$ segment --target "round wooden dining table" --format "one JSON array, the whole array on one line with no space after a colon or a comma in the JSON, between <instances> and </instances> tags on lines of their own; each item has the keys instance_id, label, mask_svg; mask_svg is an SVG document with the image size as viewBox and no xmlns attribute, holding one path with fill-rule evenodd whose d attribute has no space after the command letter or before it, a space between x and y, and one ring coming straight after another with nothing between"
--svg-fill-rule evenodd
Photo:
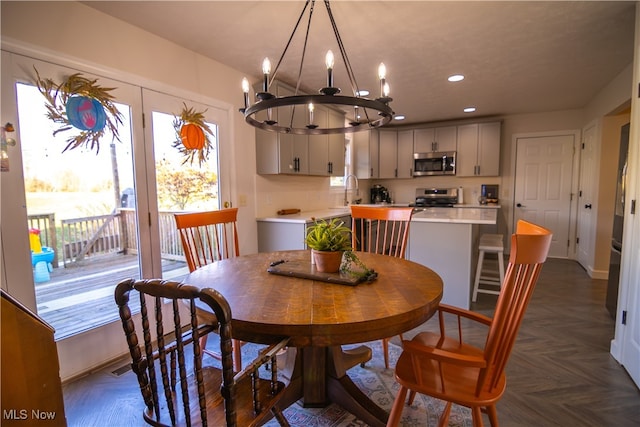
<instances>
[{"instance_id":1,"label":"round wooden dining table","mask_svg":"<svg viewBox=\"0 0 640 427\"><path fill-rule=\"evenodd\" d=\"M308 264L311 271L310 250L300 250L253 254L218 261L193 271L183 282L201 288L211 288L220 292L228 301L232 311L232 335L234 339L255 343L272 344L288 337L290 348L283 371L288 379L286 391L279 404L284 409L300 399L305 407L323 407L335 402L371 426L384 426L388 417L387 413L367 397L348 377L348 369L371 358L371 350L365 346L343 351L342 345L360 343L391 337L410 330L427 321L435 312L443 292L443 281L432 269L404 259L361 252L355 252L364 264L379 273L373 282L363 282L353 286L311 279L268 273L271 263L283 261L280 266Z\"/></svg>"}]
</instances>

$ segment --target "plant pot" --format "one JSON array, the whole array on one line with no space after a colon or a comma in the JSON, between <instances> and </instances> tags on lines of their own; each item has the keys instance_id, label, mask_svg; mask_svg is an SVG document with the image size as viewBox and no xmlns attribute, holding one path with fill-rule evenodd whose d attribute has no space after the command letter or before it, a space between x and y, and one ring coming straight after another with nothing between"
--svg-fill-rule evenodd
<instances>
[{"instance_id":1,"label":"plant pot","mask_svg":"<svg viewBox=\"0 0 640 427\"><path fill-rule=\"evenodd\" d=\"M312 250L311 255L314 259L316 270L320 272L330 273L334 273L338 272L342 261L343 251L320 251Z\"/></svg>"}]
</instances>

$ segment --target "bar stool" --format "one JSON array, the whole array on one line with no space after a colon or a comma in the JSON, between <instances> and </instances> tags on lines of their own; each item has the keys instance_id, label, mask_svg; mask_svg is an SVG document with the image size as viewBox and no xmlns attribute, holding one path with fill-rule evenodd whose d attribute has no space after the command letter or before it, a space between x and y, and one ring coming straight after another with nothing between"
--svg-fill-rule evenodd
<instances>
[{"instance_id":1,"label":"bar stool","mask_svg":"<svg viewBox=\"0 0 640 427\"><path fill-rule=\"evenodd\" d=\"M500 294L501 285L504 279L504 262L503 255L504 247L502 234L484 234L480 236L479 247L479 255L472 298L472 302L476 302L478 293L482 293L498 295ZM486 253L493 253L497 255L498 261L498 267L499 271L485 269L483 265L484 259ZM490 288L480 288L480 284L492 286ZM485 273L492 273L488 275Z\"/></svg>"}]
</instances>

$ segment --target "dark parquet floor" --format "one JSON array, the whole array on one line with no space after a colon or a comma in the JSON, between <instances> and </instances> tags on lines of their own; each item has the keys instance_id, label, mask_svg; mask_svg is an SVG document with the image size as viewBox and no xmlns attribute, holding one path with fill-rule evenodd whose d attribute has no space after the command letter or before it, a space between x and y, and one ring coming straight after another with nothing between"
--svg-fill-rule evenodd
<instances>
[{"instance_id":1,"label":"dark parquet floor","mask_svg":"<svg viewBox=\"0 0 640 427\"><path fill-rule=\"evenodd\" d=\"M623 368L609 354L610 342L614 335L614 323L605 308L606 280L592 280L575 261L553 259L547 261L526 314L507 369L507 391L498 405L498 415L501 426L562 426L625 427L640 426L640 392ZM136 384L118 381L112 373L113 367L107 368L63 385L66 415L70 426L141 426L146 424L140 419L140 395ZM481 294L471 308L490 316L495 306L496 296ZM416 331L435 328L437 322L433 319L405 336L410 338ZM482 340L481 335L469 331L475 339Z\"/></svg>"}]
</instances>

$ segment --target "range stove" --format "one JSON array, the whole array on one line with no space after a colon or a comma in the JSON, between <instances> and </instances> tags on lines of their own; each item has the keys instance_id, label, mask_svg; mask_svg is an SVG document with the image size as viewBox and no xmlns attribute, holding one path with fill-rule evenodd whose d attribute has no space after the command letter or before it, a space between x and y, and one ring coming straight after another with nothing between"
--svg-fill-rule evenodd
<instances>
[{"instance_id":1,"label":"range stove","mask_svg":"<svg viewBox=\"0 0 640 427\"><path fill-rule=\"evenodd\" d=\"M426 207L453 207L458 201L458 188L417 188L416 193L415 202L409 205L415 208Z\"/></svg>"}]
</instances>

